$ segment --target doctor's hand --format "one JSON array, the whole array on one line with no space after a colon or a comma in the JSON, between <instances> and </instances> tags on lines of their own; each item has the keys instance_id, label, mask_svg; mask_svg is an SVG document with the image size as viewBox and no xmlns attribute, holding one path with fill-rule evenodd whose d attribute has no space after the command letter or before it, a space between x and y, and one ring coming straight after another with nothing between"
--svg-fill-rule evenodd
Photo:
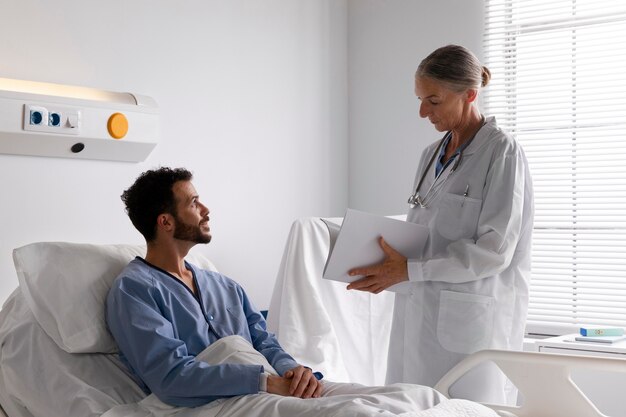
<instances>
[{"instance_id":1,"label":"doctor's hand","mask_svg":"<svg viewBox=\"0 0 626 417\"><path fill-rule=\"evenodd\" d=\"M285 396L292 396L302 398L316 398L320 397L323 387L323 383L317 379L309 368L300 365L288 371L282 377L272 376L268 376L267 385L267 391L273 393Z\"/></svg>"},{"instance_id":2,"label":"doctor's hand","mask_svg":"<svg viewBox=\"0 0 626 417\"><path fill-rule=\"evenodd\" d=\"M376 294L397 283L408 280L408 275L407 258L393 248L380 236L379 243L385 255L385 259L382 263L367 267L354 268L348 272L350 276L364 275L365 277L351 283L347 286L348 290L357 290L370 292Z\"/></svg>"}]
</instances>

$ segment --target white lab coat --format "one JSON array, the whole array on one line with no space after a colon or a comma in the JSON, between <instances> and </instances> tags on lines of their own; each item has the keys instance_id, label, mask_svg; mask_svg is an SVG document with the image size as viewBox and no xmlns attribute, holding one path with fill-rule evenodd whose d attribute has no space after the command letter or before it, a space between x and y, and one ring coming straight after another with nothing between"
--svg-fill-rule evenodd
<instances>
[{"instance_id":1,"label":"white lab coat","mask_svg":"<svg viewBox=\"0 0 626 417\"><path fill-rule=\"evenodd\" d=\"M520 350L522 346L528 301L533 213L532 182L523 150L515 140L498 128L494 117L489 117L464 152L462 161L456 171L443 183L450 170L450 166L443 172L438 182L440 190L427 208L416 207L409 210L406 220L428 226L430 233L423 258L409 260L408 265L412 293L396 295L388 361L387 383L404 382L433 386L450 369L468 354L487 348ZM457 386L454 396L500 403L511 399L511 391L507 391L502 378L494 373L495 366L489 364L468 375ZM428 147L421 156L414 187L418 182L439 142ZM425 193L434 181L436 168L433 162L419 191Z\"/></svg>"}]
</instances>

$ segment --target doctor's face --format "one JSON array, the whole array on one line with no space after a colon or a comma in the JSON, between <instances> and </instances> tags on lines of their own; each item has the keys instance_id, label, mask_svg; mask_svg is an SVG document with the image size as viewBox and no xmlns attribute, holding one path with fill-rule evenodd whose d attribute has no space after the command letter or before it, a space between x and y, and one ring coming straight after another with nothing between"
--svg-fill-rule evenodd
<instances>
[{"instance_id":1,"label":"doctor's face","mask_svg":"<svg viewBox=\"0 0 626 417\"><path fill-rule=\"evenodd\" d=\"M209 209L200 202L198 194L190 181L180 181L175 183L172 189L176 202L177 212L175 216L175 228L173 236L175 239L199 243L209 243L211 239L210 229L208 224L209 220Z\"/></svg>"},{"instance_id":2,"label":"doctor's face","mask_svg":"<svg viewBox=\"0 0 626 417\"><path fill-rule=\"evenodd\" d=\"M463 116L466 105L466 93L458 93L448 88L443 84L429 77L416 77L415 84L415 94L421 102L419 110L420 117L427 118L433 124L437 131L443 132L463 128Z\"/></svg>"}]
</instances>

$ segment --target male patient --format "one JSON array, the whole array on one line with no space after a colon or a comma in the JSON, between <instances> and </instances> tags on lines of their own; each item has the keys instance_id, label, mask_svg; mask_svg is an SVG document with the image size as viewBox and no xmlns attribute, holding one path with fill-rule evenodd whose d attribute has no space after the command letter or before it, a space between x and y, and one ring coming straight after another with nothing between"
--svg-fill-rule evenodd
<instances>
[{"instance_id":1,"label":"male patient","mask_svg":"<svg viewBox=\"0 0 626 417\"><path fill-rule=\"evenodd\" d=\"M323 386L310 369L299 364L282 349L274 335L268 332L264 318L253 306L241 286L221 274L201 269L184 261L189 250L197 243L210 243L209 209L202 204L191 182L192 174L184 169L161 168L145 172L121 195L132 223L146 239L148 249L144 260L138 256L123 270L114 283L107 298L106 319L111 332L119 346L121 358L146 393L152 392L162 401L171 405L192 407L208 403L216 399L265 391L276 394L306 398L319 397ZM268 374L262 365L228 364L210 365L194 358L217 340L232 335L240 335L263 355L280 376Z\"/></svg>"},{"instance_id":2,"label":"male patient","mask_svg":"<svg viewBox=\"0 0 626 417\"><path fill-rule=\"evenodd\" d=\"M198 243L208 243L211 239L208 208L202 204L191 182L192 174L184 169L161 168L143 173L122 196L130 219L147 240L147 253L145 259L137 257L122 271L113 284L107 298L106 315L107 323L120 349L120 357L146 393L152 392L159 400L172 406L194 407L209 403L220 398L242 396L228 404L230 415L265 415L269 413L285 416L317 416L320 410L342 410L342 415L363 416L394 415L433 407L445 398L431 388L416 385L398 384L382 387L367 387L356 384L319 381L309 368L299 364L281 348L274 335L268 332L264 318L252 305L242 288L232 280L218 273L201 269L184 261L189 250ZM244 396L265 391L279 396ZM237 352L231 355L219 353L223 347L226 352ZM241 360L250 354L251 360Z\"/></svg>"}]
</instances>

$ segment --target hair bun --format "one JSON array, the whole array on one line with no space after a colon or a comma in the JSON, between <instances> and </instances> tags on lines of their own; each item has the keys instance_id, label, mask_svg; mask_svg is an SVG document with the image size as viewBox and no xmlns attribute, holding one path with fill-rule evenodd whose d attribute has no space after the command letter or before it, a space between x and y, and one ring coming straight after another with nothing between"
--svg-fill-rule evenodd
<instances>
[{"instance_id":1,"label":"hair bun","mask_svg":"<svg viewBox=\"0 0 626 417\"><path fill-rule=\"evenodd\" d=\"M481 86L484 87L488 85L490 81L491 77L491 73L489 69L487 67L483 66L482 69L482 82Z\"/></svg>"}]
</instances>

